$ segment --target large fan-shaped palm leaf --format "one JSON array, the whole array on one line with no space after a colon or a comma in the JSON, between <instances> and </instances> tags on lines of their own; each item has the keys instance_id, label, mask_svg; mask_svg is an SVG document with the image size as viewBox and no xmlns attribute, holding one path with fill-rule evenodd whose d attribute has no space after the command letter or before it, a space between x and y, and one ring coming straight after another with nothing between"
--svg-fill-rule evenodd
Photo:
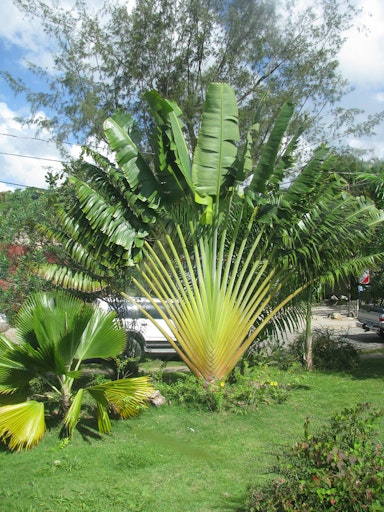
<instances>
[{"instance_id":1,"label":"large fan-shaped palm leaf","mask_svg":"<svg viewBox=\"0 0 384 512\"><path fill-rule=\"evenodd\" d=\"M28 449L37 444L43 436L45 431L44 408L44 404L40 402L32 401L33 400L20 403L0 406L0 438L8 442L10 448L15 449L19 451L24 448Z\"/></svg>"}]
</instances>

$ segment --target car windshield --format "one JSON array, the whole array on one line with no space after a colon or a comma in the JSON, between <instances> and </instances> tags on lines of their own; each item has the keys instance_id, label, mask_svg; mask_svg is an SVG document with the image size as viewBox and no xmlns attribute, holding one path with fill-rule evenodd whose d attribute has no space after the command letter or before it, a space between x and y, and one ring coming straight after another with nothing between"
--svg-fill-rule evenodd
<instances>
[{"instance_id":1,"label":"car windshield","mask_svg":"<svg viewBox=\"0 0 384 512\"><path fill-rule=\"evenodd\" d=\"M110 310L116 311L117 315L121 318L133 319L146 318L143 312L135 305L127 301L122 300L115 299L117 300L108 300L108 305ZM139 298L136 302L141 305L154 319L160 319L162 318L160 314L152 304L148 300ZM164 308L159 302L159 306L163 311Z\"/></svg>"}]
</instances>

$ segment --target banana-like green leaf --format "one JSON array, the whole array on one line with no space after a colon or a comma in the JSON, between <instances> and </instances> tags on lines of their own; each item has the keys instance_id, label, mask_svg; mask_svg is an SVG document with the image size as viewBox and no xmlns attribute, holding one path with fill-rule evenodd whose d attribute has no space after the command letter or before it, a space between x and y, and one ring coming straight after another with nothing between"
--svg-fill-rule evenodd
<instances>
[{"instance_id":1,"label":"banana-like green leaf","mask_svg":"<svg viewBox=\"0 0 384 512\"><path fill-rule=\"evenodd\" d=\"M38 274L46 279L66 289L94 293L99 292L107 287L107 282L99 279L94 279L91 275L84 272L77 271L73 271L66 266L63 266L55 264L47 264L40 267L38 271Z\"/></svg>"},{"instance_id":2,"label":"banana-like green leaf","mask_svg":"<svg viewBox=\"0 0 384 512\"><path fill-rule=\"evenodd\" d=\"M157 209L159 205L159 184L155 178L151 170L135 144L124 128L124 114L118 113L112 117L107 119L104 123L104 131L111 148L116 154L116 159L120 168L122 169L131 189L135 191L142 201L147 201L150 207Z\"/></svg>"},{"instance_id":3,"label":"banana-like green leaf","mask_svg":"<svg viewBox=\"0 0 384 512\"><path fill-rule=\"evenodd\" d=\"M156 221L156 215L151 205L146 201L142 201L134 189L132 189L123 171L103 156L88 148L83 149L87 155L92 158L96 165L88 162L83 162L81 167L83 174L87 176L87 182L90 181L95 192L99 193L107 200L113 197L113 204L123 207L127 207L126 212L126 219L131 220L136 218L141 219L145 223L150 223Z\"/></svg>"},{"instance_id":4,"label":"banana-like green leaf","mask_svg":"<svg viewBox=\"0 0 384 512\"><path fill-rule=\"evenodd\" d=\"M28 401L23 403L1 406L0 409L0 437L5 440L11 449L19 451L24 448L29 449L38 443L43 436L45 431L44 408L44 403L33 401Z\"/></svg>"},{"instance_id":5,"label":"banana-like green leaf","mask_svg":"<svg viewBox=\"0 0 384 512\"><path fill-rule=\"evenodd\" d=\"M122 247L129 252L138 237L143 238L147 233L136 229L127 221L125 208L117 204L113 205L109 204L101 195L96 193L88 184L72 178L71 181L76 183L76 188L82 209L93 231L101 231L107 236L108 244L113 243ZM153 223L156 217L152 217L148 223Z\"/></svg>"},{"instance_id":6,"label":"banana-like green leaf","mask_svg":"<svg viewBox=\"0 0 384 512\"><path fill-rule=\"evenodd\" d=\"M232 185L236 175L235 165L237 157L237 144L240 138L238 123L238 113L237 104L233 89L226 84L215 83L210 85L207 92L202 119L192 165L192 178L195 194L201 198L211 197L217 202L225 187Z\"/></svg>"},{"instance_id":7,"label":"banana-like green leaf","mask_svg":"<svg viewBox=\"0 0 384 512\"><path fill-rule=\"evenodd\" d=\"M184 125L180 117L182 112L176 104L163 98L155 91L149 91L143 95L151 109L152 115L156 123L157 132L157 137L154 137L154 142L157 165L161 173L160 181L164 184L167 191L167 196L172 200L173 196L181 197L189 190L193 190L190 155L182 129Z\"/></svg>"},{"instance_id":8,"label":"banana-like green leaf","mask_svg":"<svg viewBox=\"0 0 384 512\"><path fill-rule=\"evenodd\" d=\"M288 126L294 111L293 103L285 103L282 107L270 134L267 142L264 146L248 190L248 193L263 193L266 189L267 184L274 172L277 156L279 151Z\"/></svg>"}]
</instances>

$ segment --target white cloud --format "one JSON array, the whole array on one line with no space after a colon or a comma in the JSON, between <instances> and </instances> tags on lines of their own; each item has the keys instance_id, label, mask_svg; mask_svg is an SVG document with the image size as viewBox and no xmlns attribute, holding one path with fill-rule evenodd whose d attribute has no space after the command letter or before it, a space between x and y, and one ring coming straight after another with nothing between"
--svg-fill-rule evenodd
<instances>
[{"instance_id":1,"label":"white cloud","mask_svg":"<svg viewBox=\"0 0 384 512\"><path fill-rule=\"evenodd\" d=\"M0 103L0 181L10 184L17 184L42 188L46 188L45 176L49 170L60 170L62 165L59 161L63 160L56 147L54 142L48 142L45 140L49 138L49 133L43 131L37 139L33 130L23 126L14 119L19 113L13 111L4 103ZM71 152L75 157L79 152L79 147L74 146Z\"/></svg>"},{"instance_id":2,"label":"white cloud","mask_svg":"<svg viewBox=\"0 0 384 512\"><path fill-rule=\"evenodd\" d=\"M379 92L374 95L374 99L380 103L384 103L384 92Z\"/></svg>"},{"instance_id":3,"label":"white cloud","mask_svg":"<svg viewBox=\"0 0 384 512\"><path fill-rule=\"evenodd\" d=\"M52 40L45 33L38 18L27 16L15 7L12 0L2 0L1 8L2 10L2 18L8 21L0 24L0 37L4 43L11 48L13 45L23 50L23 57L19 64L25 67L25 60L33 62L44 68L49 70L53 66L52 51ZM61 0L60 5L63 9L74 12L75 10L75 0ZM94 11L102 8L102 4L101 0L87 0L87 6L89 10Z\"/></svg>"},{"instance_id":4,"label":"white cloud","mask_svg":"<svg viewBox=\"0 0 384 512\"><path fill-rule=\"evenodd\" d=\"M0 24L0 36L5 46L12 50L13 46L23 51L23 59L18 62L21 66L25 66L24 60L37 60L38 64L42 66L50 66L52 62L52 58L49 51L49 41L47 36L41 28L40 20L27 18L14 6L12 0L3 0L1 7L2 11L2 17L8 21Z\"/></svg>"},{"instance_id":5,"label":"white cloud","mask_svg":"<svg viewBox=\"0 0 384 512\"><path fill-rule=\"evenodd\" d=\"M384 141L379 138L374 137L372 138L348 138L347 142L350 147L356 149L368 151L368 152L365 158L370 159L383 158L384 152Z\"/></svg>"},{"instance_id":6,"label":"white cloud","mask_svg":"<svg viewBox=\"0 0 384 512\"><path fill-rule=\"evenodd\" d=\"M0 182L0 192L10 191L14 191L15 189L15 187L8 186L7 184Z\"/></svg>"},{"instance_id":7,"label":"white cloud","mask_svg":"<svg viewBox=\"0 0 384 512\"><path fill-rule=\"evenodd\" d=\"M354 26L347 34L348 38L343 47L340 53L340 66L343 73L351 82L353 85L374 88L383 86L384 80L384 68L382 64L384 60L384 2L381 0L361 0L358 2L362 9L362 12L355 21ZM365 26L367 30L360 30Z\"/></svg>"}]
</instances>

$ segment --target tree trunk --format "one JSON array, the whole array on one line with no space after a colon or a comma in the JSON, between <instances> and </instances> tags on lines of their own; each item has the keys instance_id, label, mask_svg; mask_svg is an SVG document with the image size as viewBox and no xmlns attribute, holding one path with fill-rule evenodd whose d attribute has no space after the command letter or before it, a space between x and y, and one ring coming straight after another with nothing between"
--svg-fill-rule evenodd
<instances>
[{"instance_id":1,"label":"tree trunk","mask_svg":"<svg viewBox=\"0 0 384 512\"><path fill-rule=\"evenodd\" d=\"M312 326L312 303L311 299L312 295L310 293L307 300L306 315L306 327L305 331L304 352L304 359L306 367L309 371L313 371L313 349Z\"/></svg>"},{"instance_id":2,"label":"tree trunk","mask_svg":"<svg viewBox=\"0 0 384 512\"><path fill-rule=\"evenodd\" d=\"M71 403L71 384L68 383L66 378L64 375L62 378L61 394L60 409L60 415L63 420L70 407ZM60 431L60 438L66 438L71 437L67 426L64 423Z\"/></svg>"}]
</instances>

